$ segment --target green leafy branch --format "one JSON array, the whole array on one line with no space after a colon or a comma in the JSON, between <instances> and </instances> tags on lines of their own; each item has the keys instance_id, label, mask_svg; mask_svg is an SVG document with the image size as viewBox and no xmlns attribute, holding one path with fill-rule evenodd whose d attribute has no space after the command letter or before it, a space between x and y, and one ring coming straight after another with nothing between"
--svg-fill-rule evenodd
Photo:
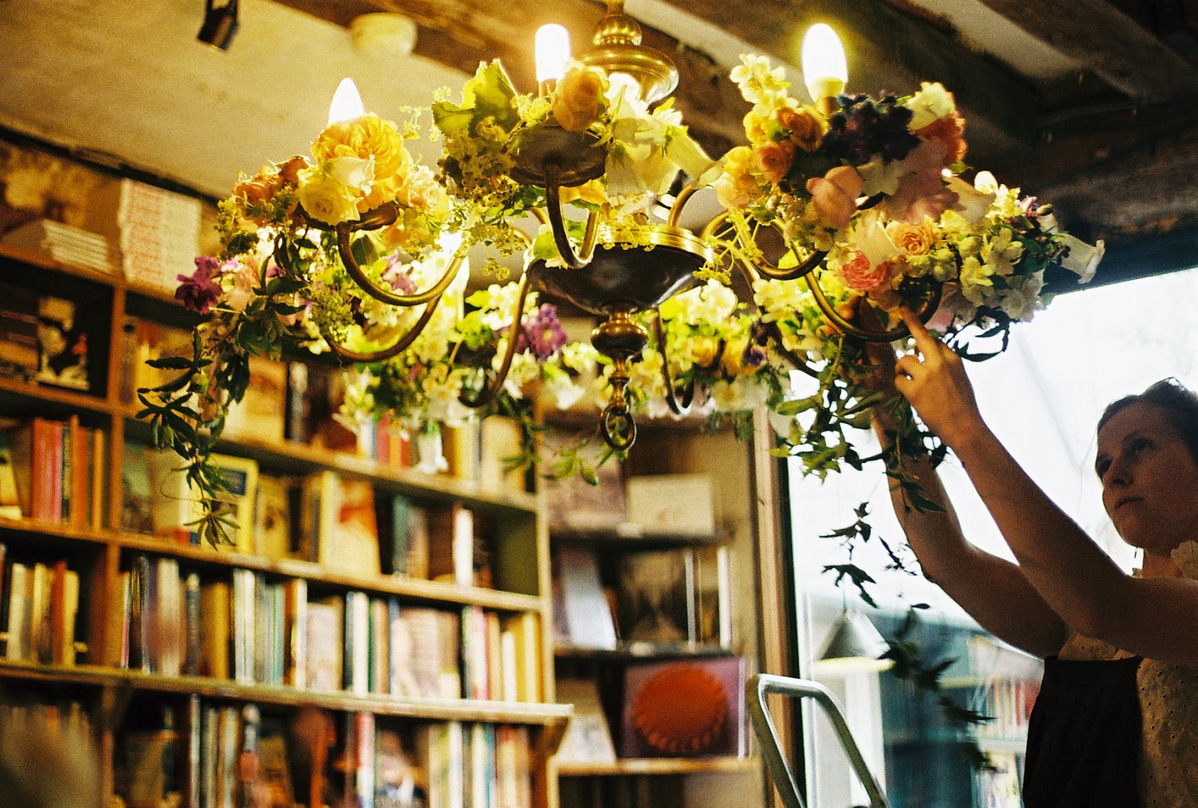
<instances>
[{"instance_id":1,"label":"green leafy branch","mask_svg":"<svg viewBox=\"0 0 1198 808\"><path fill-rule=\"evenodd\" d=\"M193 335L192 356L171 356L147 361L155 369L178 372L175 377L154 388L138 388L137 395L143 407L135 417L149 421L152 444L159 449L175 451L183 461L179 469L185 473L189 489L198 496L199 515L187 527L195 527L200 539L214 546L232 543L230 532L236 528L230 504L220 498L229 493L230 485L211 458L211 453L223 432L227 411L224 407L208 406L211 381L210 372L216 367L220 376L240 376L227 362L218 364L205 352L203 332L198 329ZM248 381L248 365L243 374Z\"/></svg>"}]
</instances>

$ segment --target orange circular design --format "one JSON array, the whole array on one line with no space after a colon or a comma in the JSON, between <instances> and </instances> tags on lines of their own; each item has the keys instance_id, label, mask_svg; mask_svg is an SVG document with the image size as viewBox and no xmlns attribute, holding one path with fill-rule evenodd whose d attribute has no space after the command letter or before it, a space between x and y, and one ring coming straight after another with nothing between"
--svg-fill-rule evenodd
<instances>
[{"instance_id":1,"label":"orange circular design","mask_svg":"<svg viewBox=\"0 0 1198 808\"><path fill-rule=\"evenodd\" d=\"M679 664L663 668L644 681L633 698L631 712L634 725L641 738L656 752L670 754L694 754L707 751L722 738L726 730L728 715L727 693L722 683L702 667L691 664Z\"/></svg>"}]
</instances>

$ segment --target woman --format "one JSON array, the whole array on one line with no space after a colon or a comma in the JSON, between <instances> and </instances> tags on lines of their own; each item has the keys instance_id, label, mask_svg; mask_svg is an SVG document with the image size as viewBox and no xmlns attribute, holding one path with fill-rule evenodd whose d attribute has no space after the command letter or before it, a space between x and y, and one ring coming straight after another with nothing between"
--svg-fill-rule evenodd
<instances>
[{"instance_id":1,"label":"woman","mask_svg":"<svg viewBox=\"0 0 1198 808\"><path fill-rule=\"evenodd\" d=\"M1034 484L983 421L960 358L905 311L902 315L914 338L915 352L897 359L883 346L871 350L875 360L893 366L893 388L958 458L1014 555L1015 564L976 548L965 539L942 485L927 458L904 458L904 469L944 511L914 510L897 485L891 486L894 509L925 572L986 629L1008 643L1046 659L1044 681L1030 723L1024 790L1026 808L1068 808L1084 806L1193 808L1198 805L1198 559L1198 395L1166 381L1109 406L1099 423L1096 470L1102 482L1104 507L1123 540L1143 551L1143 565L1136 575L1128 575ZM884 442L892 442L900 412L881 404L874 409L874 428Z\"/></svg>"}]
</instances>

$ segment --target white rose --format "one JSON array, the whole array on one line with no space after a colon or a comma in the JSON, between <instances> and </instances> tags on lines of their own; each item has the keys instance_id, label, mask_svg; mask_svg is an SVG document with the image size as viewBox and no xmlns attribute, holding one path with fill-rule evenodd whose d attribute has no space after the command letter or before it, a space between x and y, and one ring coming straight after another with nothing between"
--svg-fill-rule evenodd
<instances>
[{"instance_id":1,"label":"white rose","mask_svg":"<svg viewBox=\"0 0 1198 808\"><path fill-rule=\"evenodd\" d=\"M917 131L948 115L955 110L955 102L952 94L948 92L944 86L937 82L923 82L920 90L907 101L905 106L912 111L913 117L909 127L911 131Z\"/></svg>"}]
</instances>

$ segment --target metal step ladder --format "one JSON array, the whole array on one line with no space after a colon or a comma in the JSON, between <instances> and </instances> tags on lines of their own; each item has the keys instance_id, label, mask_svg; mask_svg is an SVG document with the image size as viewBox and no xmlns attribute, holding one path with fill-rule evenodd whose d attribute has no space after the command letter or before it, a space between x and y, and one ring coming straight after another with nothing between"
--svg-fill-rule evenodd
<instances>
[{"instance_id":1,"label":"metal step ladder","mask_svg":"<svg viewBox=\"0 0 1198 808\"><path fill-rule=\"evenodd\" d=\"M878 783L870 771L845 720L843 710L833 694L819 682L762 673L751 676L746 685L746 699L753 728L760 742L769 774L787 808L805 808L794 773L780 747L779 740L765 700L766 695L773 693L800 698L812 698L825 711L843 748L847 754L855 773L868 794L871 808L889 808L889 804Z\"/></svg>"}]
</instances>

